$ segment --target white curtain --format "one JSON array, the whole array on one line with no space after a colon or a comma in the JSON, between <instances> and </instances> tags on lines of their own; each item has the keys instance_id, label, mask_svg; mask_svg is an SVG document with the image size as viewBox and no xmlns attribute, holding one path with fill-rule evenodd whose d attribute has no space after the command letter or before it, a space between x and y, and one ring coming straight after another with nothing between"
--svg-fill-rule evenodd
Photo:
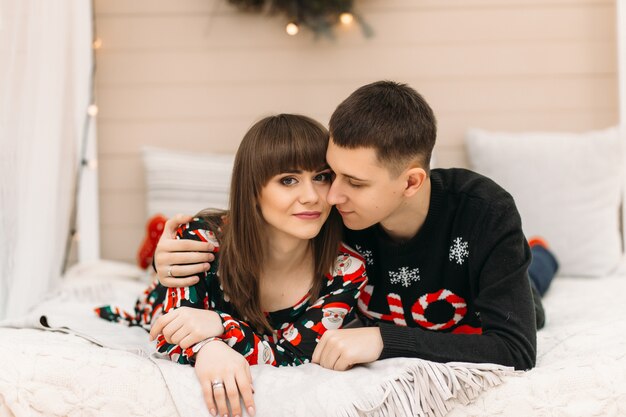
<instances>
[{"instance_id":1,"label":"white curtain","mask_svg":"<svg viewBox=\"0 0 626 417\"><path fill-rule=\"evenodd\" d=\"M43 295L60 279L74 196L74 185L78 166L86 112L91 98L92 40L92 6L89 0L0 0L0 319L20 316L42 299Z\"/></svg>"}]
</instances>

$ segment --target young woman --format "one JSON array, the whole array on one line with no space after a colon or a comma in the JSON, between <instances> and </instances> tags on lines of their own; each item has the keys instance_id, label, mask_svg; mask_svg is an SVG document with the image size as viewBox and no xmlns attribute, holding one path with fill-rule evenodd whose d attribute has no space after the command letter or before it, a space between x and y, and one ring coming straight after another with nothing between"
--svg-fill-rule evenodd
<instances>
[{"instance_id":1,"label":"young woman","mask_svg":"<svg viewBox=\"0 0 626 417\"><path fill-rule=\"evenodd\" d=\"M229 414L225 403L228 396L233 415L240 415L239 393L250 415L254 413L249 365L268 364L276 366L297 365L309 362L318 340L326 330L339 328L352 315L360 290L365 284L365 268L362 258L352 250L340 243L341 218L326 200L332 174L325 161L329 132L318 123L304 116L283 114L259 120L245 135L236 155L232 178L229 212L204 211L176 231L177 238L211 243L215 249L215 259L209 271L199 275L194 286L167 289L155 281L137 302L133 315L107 306L96 310L102 318L143 326L157 339L157 349L179 363L195 365L210 413ZM183 275L184 266L178 271L168 270L168 276Z\"/></svg>"}]
</instances>

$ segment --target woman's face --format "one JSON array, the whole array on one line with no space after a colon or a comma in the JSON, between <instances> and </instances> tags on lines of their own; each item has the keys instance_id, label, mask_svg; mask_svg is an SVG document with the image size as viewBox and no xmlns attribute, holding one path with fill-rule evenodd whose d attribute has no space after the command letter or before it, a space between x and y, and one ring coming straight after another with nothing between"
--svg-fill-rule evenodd
<instances>
[{"instance_id":1,"label":"woman's face","mask_svg":"<svg viewBox=\"0 0 626 417\"><path fill-rule=\"evenodd\" d=\"M262 215L267 225L270 236L273 239L282 235L286 237L294 237L300 239L311 239L317 235L329 215L331 208L326 199L331 183L331 172L328 168L320 171L296 171L282 173L271 178L261 191L259 198L259 204Z\"/></svg>"}]
</instances>

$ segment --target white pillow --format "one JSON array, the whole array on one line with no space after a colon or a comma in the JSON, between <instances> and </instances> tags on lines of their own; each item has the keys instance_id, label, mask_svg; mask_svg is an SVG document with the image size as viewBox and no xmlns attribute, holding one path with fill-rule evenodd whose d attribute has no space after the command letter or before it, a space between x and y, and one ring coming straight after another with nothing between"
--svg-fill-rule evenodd
<instances>
[{"instance_id":1,"label":"white pillow","mask_svg":"<svg viewBox=\"0 0 626 417\"><path fill-rule=\"evenodd\" d=\"M230 182L234 158L233 154L217 154L177 151L151 147L144 147L142 151L144 164L147 193L147 217L160 213L168 217L180 213L192 215L205 208L212 208L225 209L228 205Z\"/></svg>"},{"instance_id":2,"label":"white pillow","mask_svg":"<svg viewBox=\"0 0 626 417\"><path fill-rule=\"evenodd\" d=\"M612 129L582 133L516 133L490 132L474 129L468 132L466 141L469 159L473 169L497 182L513 195L522 218L523 229L527 237L544 236L560 262L560 275L597 276L606 275L616 268L620 260L622 250L620 227L620 201L623 182L622 170L623 160L621 143L617 129Z\"/></svg>"}]
</instances>

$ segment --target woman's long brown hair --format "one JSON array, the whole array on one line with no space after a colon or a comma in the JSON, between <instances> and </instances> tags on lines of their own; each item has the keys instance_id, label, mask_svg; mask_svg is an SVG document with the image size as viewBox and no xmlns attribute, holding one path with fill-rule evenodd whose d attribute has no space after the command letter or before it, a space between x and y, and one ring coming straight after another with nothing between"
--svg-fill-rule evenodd
<instances>
[{"instance_id":1,"label":"woman's long brown hair","mask_svg":"<svg viewBox=\"0 0 626 417\"><path fill-rule=\"evenodd\" d=\"M242 318L259 331L273 331L260 305L259 279L266 256L265 222L257 205L261 191L273 176L297 169L311 171L321 170L327 166L325 156L329 138L328 131L319 123L305 116L288 114L280 114L262 119L251 127L242 140L235 158L230 190L229 213L212 210L204 210L199 213L215 230L223 215L227 213L227 221L222 227L218 275L225 294ZM341 238L341 220L334 206L327 220L316 237L310 241L314 258L314 279L310 294L313 299L318 297L324 281L324 275L329 272L336 258Z\"/></svg>"}]
</instances>

